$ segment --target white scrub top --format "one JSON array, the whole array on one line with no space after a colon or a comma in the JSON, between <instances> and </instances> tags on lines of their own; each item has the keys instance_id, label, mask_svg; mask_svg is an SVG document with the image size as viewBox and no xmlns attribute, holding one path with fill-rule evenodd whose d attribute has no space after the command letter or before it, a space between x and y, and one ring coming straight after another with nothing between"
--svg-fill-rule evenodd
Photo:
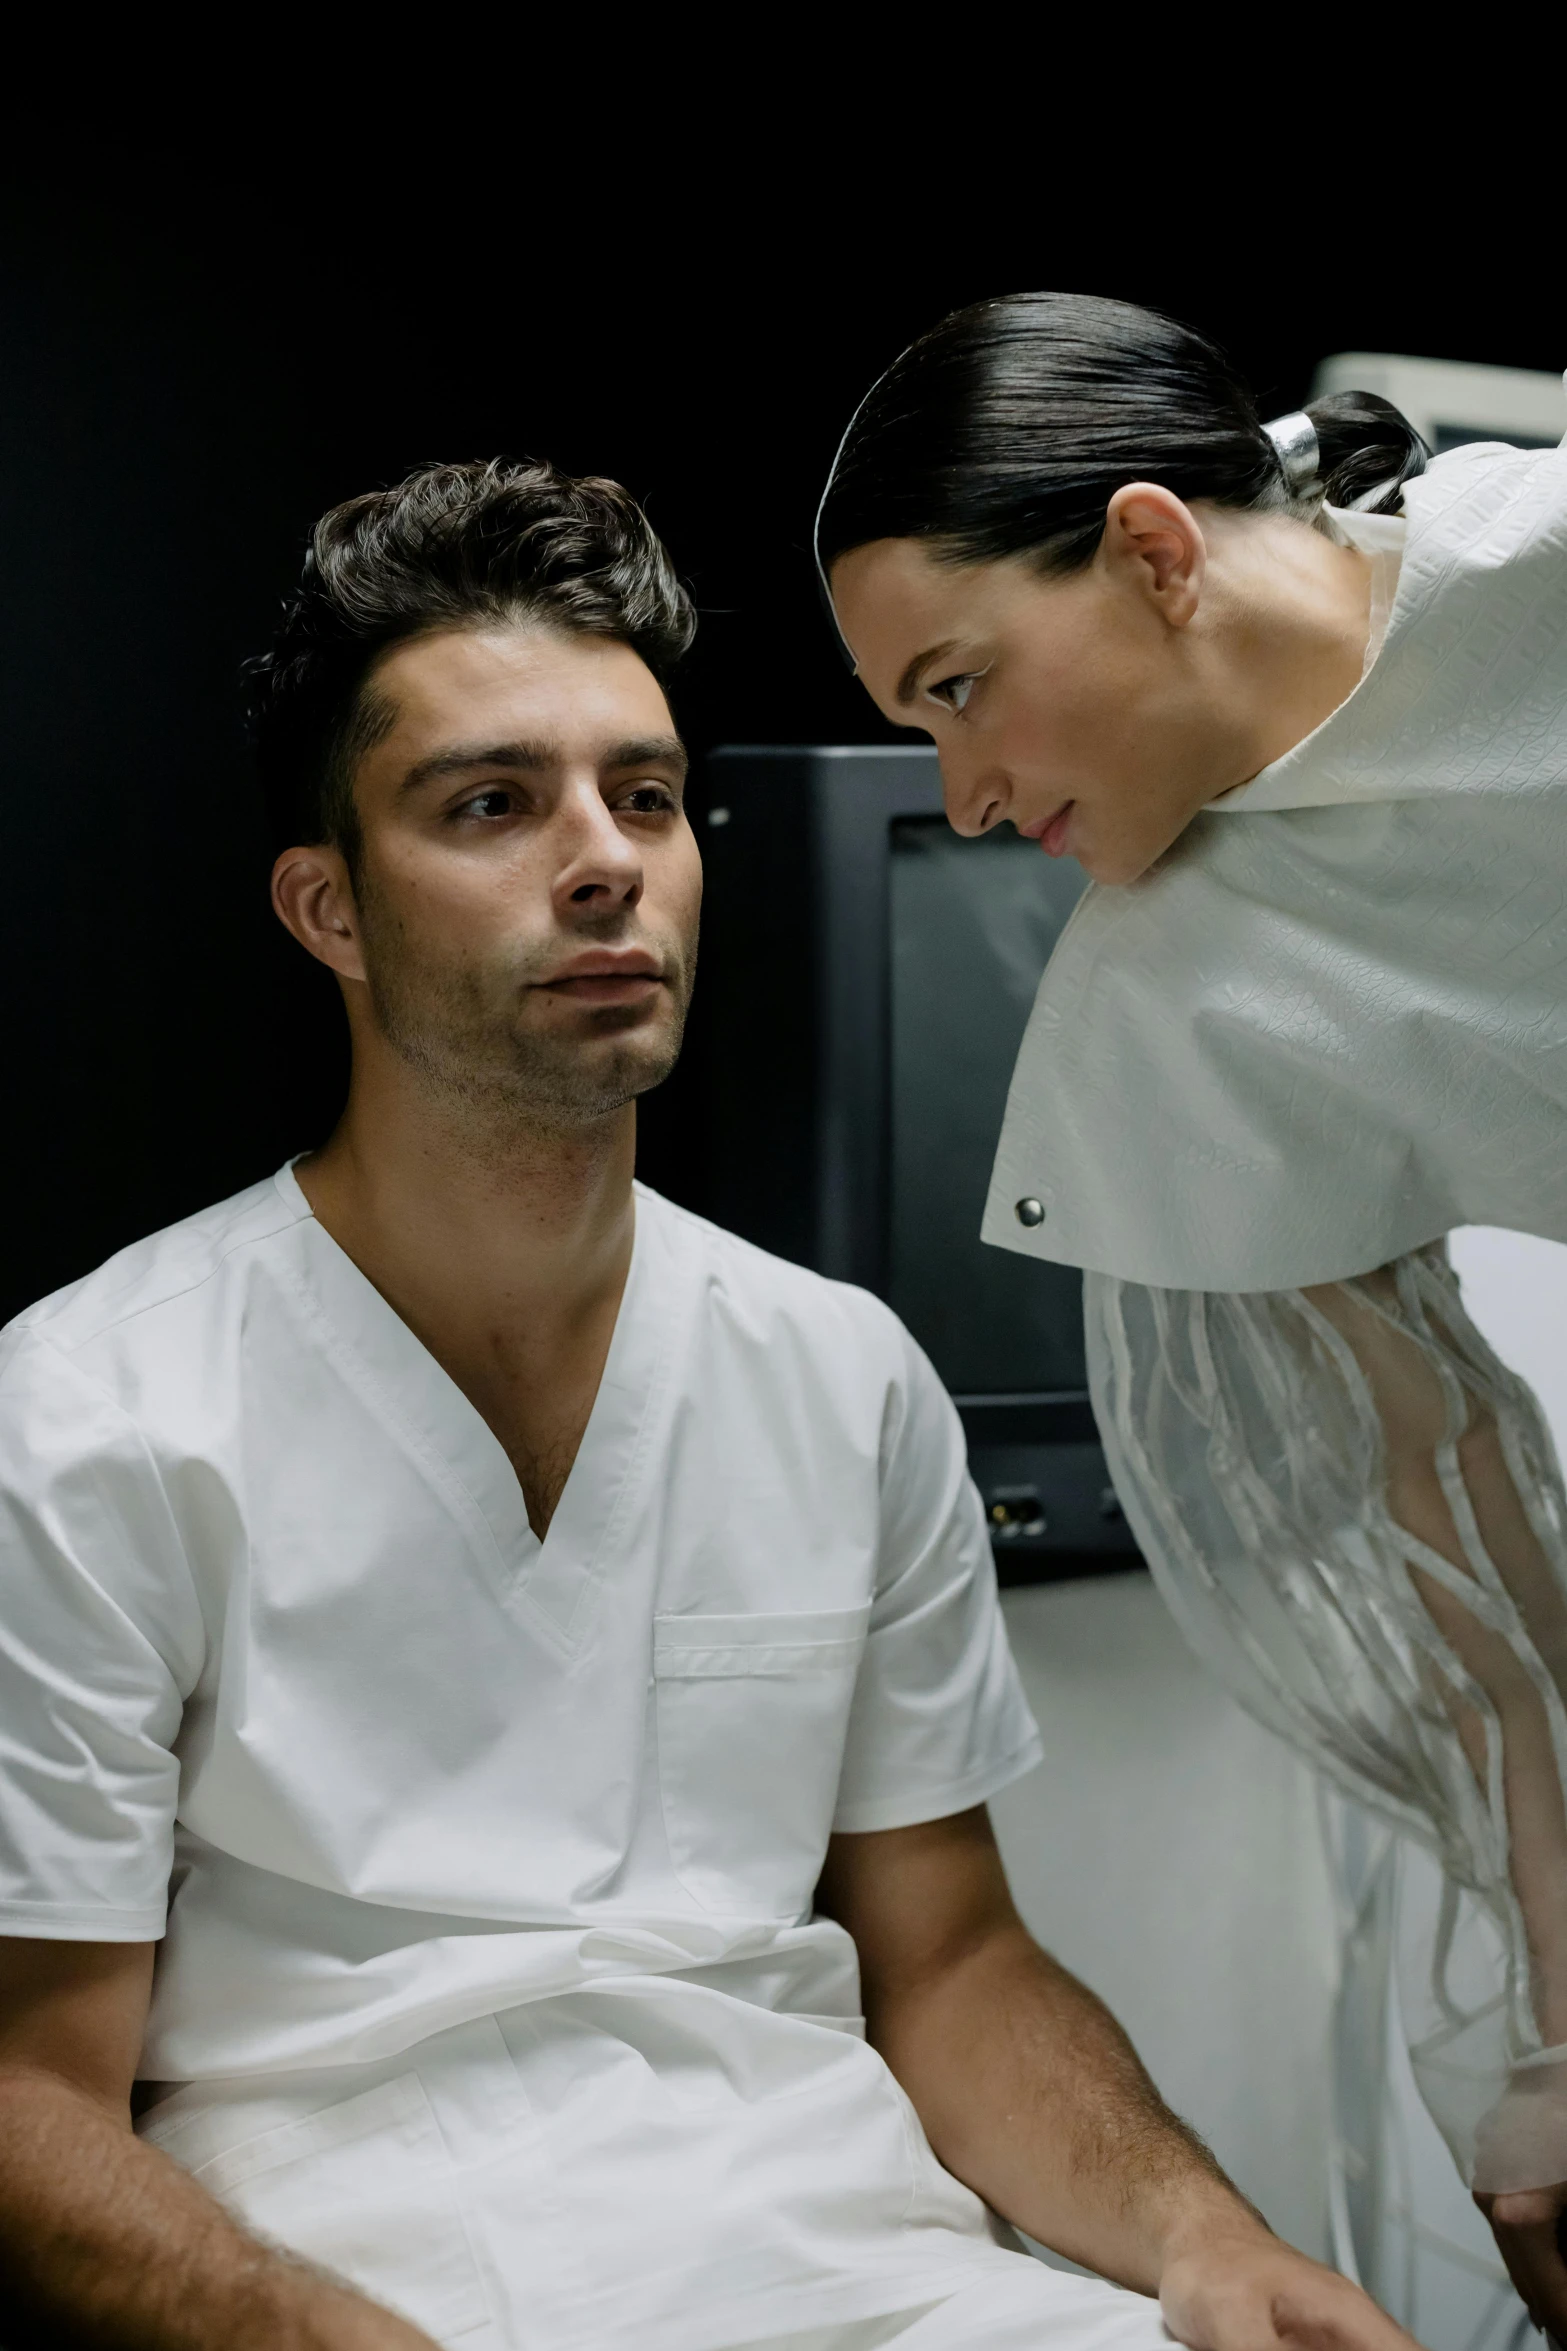
<instances>
[{"instance_id":1,"label":"white scrub top","mask_svg":"<svg viewBox=\"0 0 1567 2351\"><path fill-rule=\"evenodd\" d=\"M1087 892L1046 969L1016 1066L983 1225L987 1242L1146 1285L1208 1291L1270 1291L1361 1274L1470 1222L1567 1239L1567 453L1478 445L1449 452L1404 488L1407 523L1339 514L1336 535L1402 560L1381 651L1356 692L1300 745L1198 817L1174 849L1135 885Z\"/></svg>"},{"instance_id":2,"label":"white scrub top","mask_svg":"<svg viewBox=\"0 0 1567 2351\"><path fill-rule=\"evenodd\" d=\"M136 1247L14 1322L0 1348L0 1933L162 1942L142 2076L175 2084L332 2078L501 2011L534 2110L562 2114L547 2168L613 2229L661 2175L752 2180L771 2327L803 2256L788 2198L805 2184L842 2239L855 2212L883 2247L914 2232L938 2270L989 2240L978 2203L933 2164L887 2071L860 2040L853 1943L811 1908L829 1832L887 1830L973 1807L1036 1763L1040 1748L1007 1649L985 1529L956 1414L918 1348L880 1302L766 1255L638 1188L634 1257L599 1396L546 1540L532 1535L511 1463L477 1412L318 1222L289 1171ZM656 2208L664 2265L702 2225L701 2196Z\"/></svg>"}]
</instances>

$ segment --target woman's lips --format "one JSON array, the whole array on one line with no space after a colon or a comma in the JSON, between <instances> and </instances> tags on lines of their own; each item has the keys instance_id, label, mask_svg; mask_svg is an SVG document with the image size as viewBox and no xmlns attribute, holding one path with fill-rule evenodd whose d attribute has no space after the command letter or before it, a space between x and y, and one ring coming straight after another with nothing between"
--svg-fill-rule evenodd
<instances>
[{"instance_id":1,"label":"woman's lips","mask_svg":"<svg viewBox=\"0 0 1567 2351\"><path fill-rule=\"evenodd\" d=\"M1018 828L1023 836L1037 841L1045 853L1053 857L1059 857L1067 853L1067 838L1075 802L1069 799L1051 818L1035 820Z\"/></svg>"},{"instance_id":2,"label":"woman's lips","mask_svg":"<svg viewBox=\"0 0 1567 2351\"><path fill-rule=\"evenodd\" d=\"M1066 853L1067 837L1074 803L1069 801L1046 826L1039 837L1041 846L1050 857L1060 857Z\"/></svg>"}]
</instances>

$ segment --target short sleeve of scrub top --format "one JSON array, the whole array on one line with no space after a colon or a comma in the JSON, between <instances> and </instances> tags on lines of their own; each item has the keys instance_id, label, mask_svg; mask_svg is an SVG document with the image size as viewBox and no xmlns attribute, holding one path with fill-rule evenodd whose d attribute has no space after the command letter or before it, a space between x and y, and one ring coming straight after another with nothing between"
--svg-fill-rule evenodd
<instances>
[{"instance_id":1,"label":"short sleeve of scrub top","mask_svg":"<svg viewBox=\"0 0 1567 2351\"><path fill-rule=\"evenodd\" d=\"M140 1434L125 1413L44 1339L25 1335L0 1366L0 1767L7 1795L0 1813L0 1933L65 1940L142 1941L164 1934L180 1773L175 1752L185 1696L200 1674L205 1646L200 1607L163 1489Z\"/></svg>"},{"instance_id":2,"label":"short sleeve of scrub top","mask_svg":"<svg viewBox=\"0 0 1567 2351\"><path fill-rule=\"evenodd\" d=\"M888 1830L948 1816L983 1802L1040 1761L1041 1747L1008 1646L981 1500L968 1474L966 1444L959 1416L924 1354L898 1325L907 1370L896 1391L883 1446L881 1547L868 1638L853 1701L833 1829L853 1833Z\"/></svg>"}]
</instances>

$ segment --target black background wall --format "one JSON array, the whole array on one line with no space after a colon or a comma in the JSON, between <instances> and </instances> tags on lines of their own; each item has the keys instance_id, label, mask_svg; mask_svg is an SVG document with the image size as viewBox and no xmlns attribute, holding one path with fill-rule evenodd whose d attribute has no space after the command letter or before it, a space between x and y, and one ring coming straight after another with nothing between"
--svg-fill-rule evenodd
<instances>
[{"instance_id":1,"label":"black background wall","mask_svg":"<svg viewBox=\"0 0 1567 2351\"><path fill-rule=\"evenodd\" d=\"M807 549L813 500L845 417L871 377L917 331L955 303L1028 284L1091 288L1163 305L1225 340L1273 409L1299 401L1320 355L1358 347L1560 368L1567 322L1539 308L1527 254L1435 250L1311 267L1251 230L1256 191L1206 197L1163 231L1051 224L1038 202L955 219L946 199L890 185L854 223L794 216L784 185L766 203L694 176L674 222L636 190L603 222L528 190L399 214L354 192L303 202L168 183L44 204L36 187L0 212L0 1044L8 1145L0 1162L0 1316L86 1269L119 1244L253 1179L328 1127L343 1082L340 1019L330 985L277 932L266 907L267 848L233 697L238 660L262 641L313 518L325 505L427 458L522 452L621 477L644 499L694 590L704 623L677 712L697 751L723 740L868 740L885 731L839 665L816 612ZM647 1172L678 1194L700 1201L702 1117L696 1063L644 1112Z\"/></svg>"}]
</instances>

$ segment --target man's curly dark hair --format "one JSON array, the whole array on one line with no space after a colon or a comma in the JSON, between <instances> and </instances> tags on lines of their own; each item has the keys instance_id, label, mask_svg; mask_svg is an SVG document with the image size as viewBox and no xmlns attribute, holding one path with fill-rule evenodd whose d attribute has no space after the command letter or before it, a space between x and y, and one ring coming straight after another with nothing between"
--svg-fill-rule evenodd
<instances>
[{"instance_id":1,"label":"man's curly dark hair","mask_svg":"<svg viewBox=\"0 0 1567 2351\"><path fill-rule=\"evenodd\" d=\"M663 546L628 491L607 478L565 476L546 463L497 460L423 466L392 487L360 495L330 510L315 526L300 582L269 650L244 664L245 713L255 740L275 845L330 842L356 867L361 844L352 791L356 764L393 723L393 711L370 690L371 672L388 649L432 631L515 621L616 640L635 650L662 685L693 640L696 615Z\"/></svg>"}]
</instances>

